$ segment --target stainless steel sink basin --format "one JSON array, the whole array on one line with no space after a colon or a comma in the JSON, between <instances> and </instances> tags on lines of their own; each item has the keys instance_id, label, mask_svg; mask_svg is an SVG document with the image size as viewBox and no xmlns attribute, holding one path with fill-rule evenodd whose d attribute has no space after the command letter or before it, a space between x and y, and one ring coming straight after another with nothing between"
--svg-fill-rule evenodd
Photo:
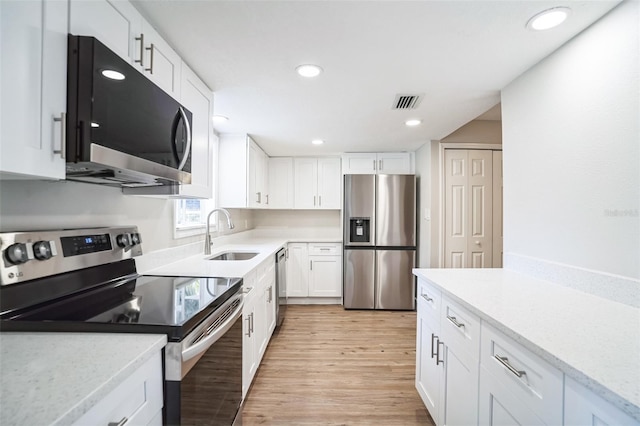
<instances>
[{"instance_id":1,"label":"stainless steel sink basin","mask_svg":"<svg viewBox=\"0 0 640 426\"><path fill-rule=\"evenodd\" d=\"M233 252L229 251L227 252L223 252L219 254L208 259L209 260L235 261L244 260L248 260L254 257L259 254L256 252Z\"/></svg>"}]
</instances>

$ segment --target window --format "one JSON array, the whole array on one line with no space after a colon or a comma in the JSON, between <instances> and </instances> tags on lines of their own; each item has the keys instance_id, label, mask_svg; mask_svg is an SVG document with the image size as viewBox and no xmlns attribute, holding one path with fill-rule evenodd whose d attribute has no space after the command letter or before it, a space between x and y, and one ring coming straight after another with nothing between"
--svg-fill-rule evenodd
<instances>
[{"instance_id":1,"label":"window","mask_svg":"<svg viewBox=\"0 0 640 426\"><path fill-rule=\"evenodd\" d=\"M180 238L195 235L206 233L206 221L208 213L214 208L214 200L190 199L181 199L175 201L174 212L174 217L175 227L174 238ZM214 220L210 225L210 231L214 231L217 225Z\"/></svg>"}]
</instances>

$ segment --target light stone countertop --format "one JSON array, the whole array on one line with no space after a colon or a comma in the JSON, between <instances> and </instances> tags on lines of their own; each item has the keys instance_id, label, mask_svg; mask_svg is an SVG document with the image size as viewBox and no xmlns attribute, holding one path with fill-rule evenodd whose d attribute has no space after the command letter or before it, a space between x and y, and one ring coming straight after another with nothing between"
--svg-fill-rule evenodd
<instances>
[{"instance_id":1,"label":"light stone countertop","mask_svg":"<svg viewBox=\"0 0 640 426\"><path fill-rule=\"evenodd\" d=\"M528 349L636 419L640 421L640 309L508 270L498 269L413 269L414 274L442 289L443 294L460 303L487 322L518 342Z\"/></svg>"},{"instance_id":2,"label":"light stone countertop","mask_svg":"<svg viewBox=\"0 0 640 426\"><path fill-rule=\"evenodd\" d=\"M166 335L134 334L10 332L1 332L0 337L0 424L16 426L53 425L69 425L76 421L132 373L166 345Z\"/></svg>"}]
</instances>

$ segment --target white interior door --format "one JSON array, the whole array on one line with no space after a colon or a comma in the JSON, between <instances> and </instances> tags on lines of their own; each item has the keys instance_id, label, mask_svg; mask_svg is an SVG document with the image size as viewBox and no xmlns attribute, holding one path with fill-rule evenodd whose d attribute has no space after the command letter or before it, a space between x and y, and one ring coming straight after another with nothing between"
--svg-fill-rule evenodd
<instances>
[{"instance_id":1,"label":"white interior door","mask_svg":"<svg viewBox=\"0 0 640 426\"><path fill-rule=\"evenodd\" d=\"M493 217L492 213L493 207L493 173L492 169L493 155L491 150L469 150L468 154L469 176L468 184L469 206L468 216L469 226L469 238L467 242L468 260L466 267L479 268L492 267L493 243Z\"/></svg>"},{"instance_id":2,"label":"white interior door","mask_svg":"<svg viewBox=\"0 0 640 426\"><path fill-rule=\"evenodd\" d=\"M492 267L493 245L493 155L491 150L480 150L446 149L444 156L445 187L444 192L445 211L444 224L445 231L444 248L444 266L448 268L485 267Z\"/></svg>"}]
</instances>

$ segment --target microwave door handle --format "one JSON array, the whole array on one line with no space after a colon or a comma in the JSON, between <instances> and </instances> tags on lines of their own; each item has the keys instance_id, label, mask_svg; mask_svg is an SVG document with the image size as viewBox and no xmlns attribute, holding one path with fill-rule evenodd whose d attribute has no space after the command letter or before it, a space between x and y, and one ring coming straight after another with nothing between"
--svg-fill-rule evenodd
<instances>
[{"instance_id":1,"label":"microwave door handle","mask_svg":"<svg viewBox=\"0 0 640 426\"><path fill-rule=\"evenodd\" d=\"M176 113L172 124L171 135L171 146L173 158L178 166L180 163L180 159L178 154L176 141L177 137L177 131L181 117L180 113Z\"/></svg>"},{"instance_id":2,"label":"microwave door handle","mask_svg":"<svg viewBox=\"0 0 640 426\"><path fill-rule=\"evenodd\" d=\"M187 134L187 144L183 158L179 165L178 170L182 170L187 162L189 155L191 151L192 137L190 125L188 118L183 108L179 106L179 112L181 116L185 126ZM175 138L174 143L175 145Z\"/></svg>"}]
</instances>

